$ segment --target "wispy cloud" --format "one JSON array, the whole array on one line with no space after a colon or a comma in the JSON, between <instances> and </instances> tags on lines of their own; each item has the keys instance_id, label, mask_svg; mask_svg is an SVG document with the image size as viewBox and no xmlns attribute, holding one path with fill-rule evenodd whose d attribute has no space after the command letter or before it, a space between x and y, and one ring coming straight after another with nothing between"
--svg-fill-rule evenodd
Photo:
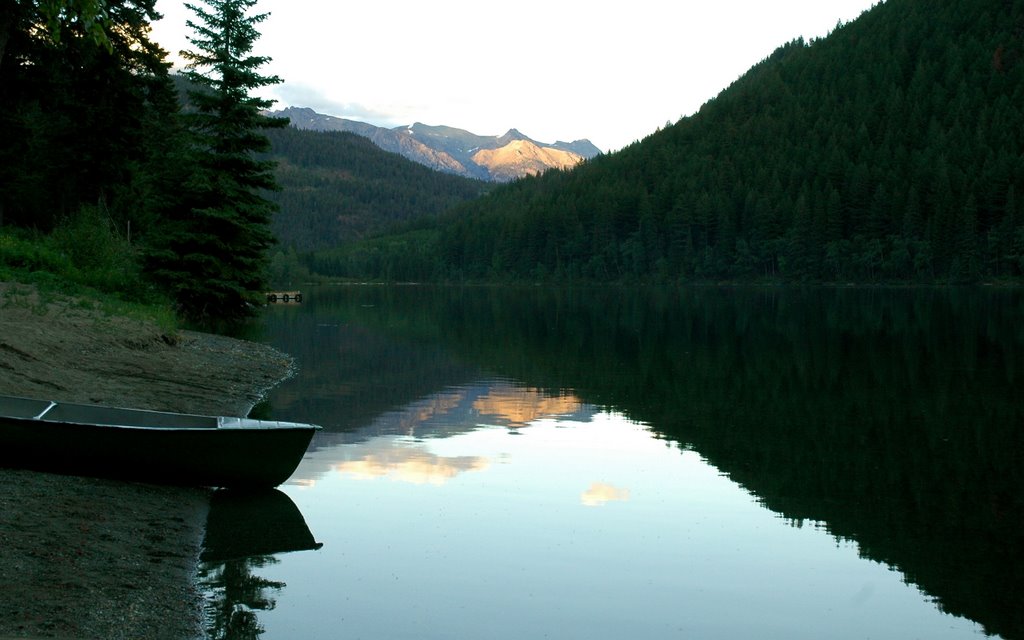
<instances>
[{"instance_id":1,"label":"wispy cloud","mask_svg":"<svg viewBox=\"0 0 1024 640\"><path fill-rule=\"evenodd\" d=\"M286 82L271 89L268 93L280 103L274 106L280 108L287 106L310 108L322 114L362 121L381 126L397 126L407 123L397 114L358 103L335 100L322 90L306 84Z\"/></svg>"}]
</instances>

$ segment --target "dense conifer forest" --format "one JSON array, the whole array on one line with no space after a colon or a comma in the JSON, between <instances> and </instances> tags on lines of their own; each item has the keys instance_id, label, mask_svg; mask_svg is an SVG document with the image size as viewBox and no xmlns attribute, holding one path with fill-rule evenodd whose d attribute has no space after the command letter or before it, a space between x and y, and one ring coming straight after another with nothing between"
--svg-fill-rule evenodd
<instances>
[{"instance_id":1,"label":"dense conifer forest","mask_svg":"<svg viewBox=\"0 0 1024 640\"><path fill-rule=\"evenodd\" d=\"M270 222L280 250L310 251L305 266L325 275L396 280L602 282L783 281L796 282L967 282L1020 280L1024 264L1024 0L956 0L938 5L920 0L887 0L818 41L790 41L754 67L696 113L616 153L599 156L570 171L555 171L490 190L483 184L436 174L383 152L352 136L283 130L268 131L272 147L262 160L274 162L280 191L262 194L281 208ZM148 40L148 26L155 16L153 0L110 0L104 22L70 19L78 3L68 0L56 18L46 15L47 3L17 2L0 23L0 225L6 249L0 263L24 270L90 271L89 280L145 298L158 288L141 257L166 235L167 223L197 209L191 184L203 181L193 156L198 144L162 50ZM39 233L47 238L45 250L31 249Z\"/></svg>"},{"instance_id":2,"label":"dense conifer forest","mask_svg":"<svg viewBox=\"0 0 1024 640\"><path fill-rule=\"evenodd\" d=\"M112 0L105 5L106 21L99 38L92 35L91 22L75 18L74 3L68 1L64 19L45 20L47 6L63 3L5 2L0 27L0 83L0 224L49 231L88 208L100 209L125 233L128 220L133 220L136 233L144 232L164 207L171 206L168 182L174 181L174 151L183 147L184 130L177 118L178 107L173 87L168 81L167 55L148 39L149 23L157 17L153 0ZM144 197L158 192L160 198Z\"/></svg>"},{"instance_id":3,"label":"dense conifer forest","mask_svg":"<svg viewBox=\"0 0 1024 640\"><path fill-rule=\"evenodd\" d=\"M159 18L154 0L28 0L3 3L0 19L0 235L0 277L88 287L123 298L174 307L181 317L201 322L233 321L250 315L264 299L272 207L263 194L275 188L271 163L254 157L270 145L261 130L286 123L262 115L271 102L249 96L251 90L281 81L258 73L267 58L249 55L266 14L249 14L257 0L208 0L188 7L197 16L188 22L193 50L185 52L186 74L196 90L189 94L191 108L183 113L165 51L150 39L150 23Z\"/></svg>"},{"instance_id":4,"label":"dense conifer forest","mask_svg":"<svg viewBox=\"0 0 1024 640\"><path fill-rule=\"evenodd\" d=\"M287 250L331 246L381 230L397 220L434 215L484 192L485 184L433 172L353 136L272 128L286 123L261 114L271 103L248 95L250 89L281 81L256 72L266 58L246 55L266 14L247 16L244 37L230 47L218 47L223 11L243 14L254 7L252 0L210 0L194 22L205 30L194 44L196 68L174 75L164 50L150 40L150 24L158 18L154 0L59 0L55 2L19 1L0 4L0 277L71 289L84 287L120 298L175 308L182 316L204 321L215 315L243 316L255 309L267 284L265 276L305 274ZM211 63L238 70L225 78L204 71Z\"/></svg>"},{"instance_id":5,"label":"dense conifer forest","mask_svg":"<svg viewBox=\"0 0 1024 640\"><path fill-rule=\"evenodd\" d=\"M1020 278L1024 265L1024 0L961 0L939 3L922 0L888 0L818 41L791 41L760 62L698 112L617 153L595 158L574 171L551 171L538 178L526 178L452 211L435 224L312 257L310 266L328 275L433 280L644 281L758 280L810 282L971 282Z\"/></svg>"},{"instance_id":6,"label":"dense conifer forest","mask_svg":"<svg viewBox=\"0 0 1024 640\"><path fill-rule=\"evenodd\" d=\"M267 196L280 207L271 225L281 246L305 251L325 248L360 239L372 232L379 232L398 222L421 217L434 217L458 204L480 196L490 188L489 184L435 171L394 154L382 151L368 139L351 133L308 131L289 128L267 132L272 146L270 156L277 162L276 179L282 189Z\"/></svg>"}]
</instances>

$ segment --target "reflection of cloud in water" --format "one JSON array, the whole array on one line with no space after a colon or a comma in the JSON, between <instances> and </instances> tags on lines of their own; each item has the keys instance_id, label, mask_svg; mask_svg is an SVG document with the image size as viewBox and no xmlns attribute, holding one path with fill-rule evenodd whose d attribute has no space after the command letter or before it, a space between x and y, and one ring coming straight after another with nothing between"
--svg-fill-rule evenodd
<instances>
[{"instance_id":1,"label":"reflection of cloud in water","mask_svg":"<svg viewBox=\"0 0 1024 640\"><path fill-rule=\"evenodd\" d=\"M438 484L464 471L481 470L488 466L487 458L471 457L441 458L411 444L408 439L449 438L472 432L484 426L502 425L518 429L545 419L572 418L580 422L589 422L597 411L571 394L552 396L539 389L520 387L504 381L488 381L438 392L377 416L372 422L357 430L342 432L325 431L316 434L302 463L287 484L311 488L323 475L338 472L361 478L390 477L412 482ZM395 436L402 436L404 440L395 440Z\"/></svg>"},{"instance_id":2,"label":"reflection of cloud in water","mask_svg":"<svg viewBox=\"0 0 1024 640\"><path fill-rule=\"evenodd\" d=\"M601 506L611 501L627 501L630 497L630 493L628 489L621 489L605 483L598 482L594 482L588 489L581 494L581 501L584 506Z\"/></svg>"},{"instance_id":3,"label":"reflection of cloud in water","mask_svg":"<svg viewBox=\"0 0 1024 640\"><path fill-rule=\"evenodd\" d=\"M515 387L510 385L495 385L484 395L476 399L473 404L473 408L483 416L492 416L500 422L517 427L525 426L536 419L568 415L581 410L582 402L573 395L551 396L537 389Z\"/></svg>"},{"instance_id":4,"label":"reflection of cloud in water","mask_svg":"<svg viewBox=\"0 0 1024 640\"><path fill-rule=\"evenodd\" d=\"M393 442L386 446L367 447L365 453L357 453L355 458L339 462L332 466L334 470L358 479L369 479L387 477L395 480L417 484L429 484L440 485L463 472L485 470L489 465L489 460L483 457L471 456L444 457L431 453L422 447L404 446Z\"/></svg>"}]
</instances>

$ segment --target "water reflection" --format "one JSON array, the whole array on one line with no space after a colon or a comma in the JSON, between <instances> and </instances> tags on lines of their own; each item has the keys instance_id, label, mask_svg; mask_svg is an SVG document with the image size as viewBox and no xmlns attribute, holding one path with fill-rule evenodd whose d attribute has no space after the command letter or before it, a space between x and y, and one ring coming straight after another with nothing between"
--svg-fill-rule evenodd
<instances>
[{"instance_id":1,"label":"water reflection","mask_svg":"<svg viewBox=\"0 0 1024 640\"><path fill-rule=\"evenodd\" d=\"M316 434L302 465L291 478L290 483L311 486L328 474L339 473L355 478L384 478L417 484L442 484L463 473L485 470L494 462L481 456L441 456L430 452L422 440L453 437L488 426L502 426L514 432L537 420L567 418L586 419L597 410L568 393L551 394L539 389L517 386L507 380L483 380L442 391L411 402L404 407L384 412L365 426L343 432L324 432Z\"/></svg>"},{"instance_id":2,"label":"water reflection","mask_svg":"<svg viewBox=\"0 0 1024 640\"><path fill-rule=\"evenodd\" d=\"M601 506L614 501L625 501L629 500L630 494L630 490L617 487L601 482L594 482L590 486L580 497L581 503L587 506Z\"/></svg>"},{"instance_id":3,"label":"water reflection","mask_svg":"<svg viewBox=\"0 0 1024 640\"><path fill-rule=\"evenodd\" d=\"M207 637L213 640L254 640L262 636L265 629L259 620L257 612L273 610L276 605L275 595L286 586L284 582L270 581L256 574L278 560L270 556L258 556L250 558L228 560L221 563L201 563L198 574L199 583L206 593L206 604L205 608Z\"/></svg>"},{"instance_id":4,"label":"water reflection","mask_svg":"<svg viewBox=\"0 0 1024 640\"><path fill-rule=\"evenodd\" d=\"M266 579L259 575L268 567L278 562L276 555L287 552L319 549L322 545L315 541L302 515L288 496L277 490L250 492L219 490L212 495L198 573L200 585L206 595L207 637L216 640L248 640L260 637L264 630L256 612L271 610L276 606L276 597L286 586L285 582Z\"/></svg>"},{"instance_id":5,"label":"water reflection","mask_svg":"<svg viewBox=\"0 0 1024 640\"><path fill-rule=\"evenodd\" d=\"M336 471L339 464L359 461L393 479L408 459L441 468L449 460L463 460L445 482L407 486L443 489L451 505L453 492L468 486L501 502L526 487L532 509L517 515L540 528L557 515L545 508L555 491L598 519L611 514L622 520L601 523L643 537L668 528L643 518L651 512L642 475L614 477L601 473L626 458L643 471L651 462L621 449L658 439L675 453L662 479L682 493L687 487L676 482L697 455L781 519L790 531L825 536L833 547L897 569L944 611L979 621L989 633L1024 638L1019 565L1024 559L1024 474L1018 460L1024 445L1024 408L1019 399L1020 362L1024 362L1024 296L1002 291L819 290L527 291L370 288L327 291L306 309L276 315L268 328L274 344L298 356L304 371L272 399L282 416L327 423L334 431L322 434L300 472L333 488L363 480ZM880 587L877 576L858 584L843 581L865 569L842 565L841 573L817 583L819 589L843 588L847 605L909 596ZM650 428L636 442L594 427L606 408ZM683 573L702 567L709 583L750 575L725 556L719 566L678 566ZM750 525L710 509L706 514L726 536L748 545L738 530ZM764 586L803 578L785 566L758 574ZM354 492L401 503L401 499L379 487L345 485ZM658 504L681 510L665 514L696 526L688 506L665 498ZM881 635L894 638L905 616L895 609ZM704 600L707 611L720 611L738 599ZM510 525L492 533L506 540L523 529ZM319 316L339 325L329 332L316 328ZM672 531L687 545L693 533L684 527ZM521 469L516 481L500 486L511 468ZM679 597L679 584L667 579L662 587ZM643 554L618 538L606 542ZM528 612L547 611L530 601L522 603ZM807 559L793 554L785 561L798 566ZM678 551L662 547L663 562ZM740 635L759 635L748 628L734 630ZM771 559L749 557L751 566ZM515 454L530 463L510 463Z\"/></svg>"},{"instance_id":6,"label":"water reflection","mask_svg":"<svg viewBox=\"0 0 1024 640\"><path fill-rule=\"evenodd\" d=\"M338 472L322 477L315 487L285 486L294 499L317 511L318 529L331 543L314 564L297 557L282 558L270 577L288 579L289 597L261 615L269 638L424 637L514 639L553 636L608 639L628 637L773 638L964 638L979 634L976 625L941 614L888 568L858 559L856 545L836 542L821 528L790 526L759 505L754 497L695 454L654 438L648 427L617 413L589 408L589 419L538 416L511 438L505 427L478 425L445 438L423 437L413 444L437 459L468 457L490 460L493 464L443 483L411 484L392 482L389 476L359 477ZM345 457L369 444L374 447L413 442L398 434L320 450L317 455Z\"/></svg>"},{"instance_id":7,"label":"water reflection","mask_svg":"<svg viewBox=\"0 0 1024 640\"><path fill-rule=\"evenodd\" d=\"M431 453L423 445L380 439L346 449L346 455L352 457L334 464L333 470L357 479L386 478L417 484L442 484L461 473L486 469L490 464L488 459L478 456L441 456Z\"/></svg>"},{"instance_id":8,"label":"water reflection","mask_svg":"<svg viewBox=\"0 0 1024 640\"><path fill-rule=\"evenodd\" d=\"M510 384L498 384L489 388L487 392L474 400L473 407L482 420L511 427L522 427L535 420L542 418L570 417L583 410L583 403L571 393L567 393L555 396L549 395L539 389L518 387Z\"/></svg>"}]
</instances>

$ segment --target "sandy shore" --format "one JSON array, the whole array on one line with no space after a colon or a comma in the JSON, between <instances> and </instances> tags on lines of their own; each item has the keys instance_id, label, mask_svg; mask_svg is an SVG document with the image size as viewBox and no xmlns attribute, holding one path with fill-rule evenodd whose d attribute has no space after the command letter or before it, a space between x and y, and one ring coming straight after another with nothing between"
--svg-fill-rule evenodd
<instances>
[{"instance_id":1,"label":"sandy shore","mask_svg":"<svg viewBox=\"0 0 1024 640\"><path fill-rule=\"evenodd\" d=\"M0 638L192 639L204 637L201 596L194 586L209 500L207 490L174 488L0 468ZM199 333L164 335L156 325L111 316L78 301L39 295L30 287L0 283L0 394L47 399L221 415L245 415L264 393L288 375L292 360L266 346Z\"/></svg>"}]
</instances>

